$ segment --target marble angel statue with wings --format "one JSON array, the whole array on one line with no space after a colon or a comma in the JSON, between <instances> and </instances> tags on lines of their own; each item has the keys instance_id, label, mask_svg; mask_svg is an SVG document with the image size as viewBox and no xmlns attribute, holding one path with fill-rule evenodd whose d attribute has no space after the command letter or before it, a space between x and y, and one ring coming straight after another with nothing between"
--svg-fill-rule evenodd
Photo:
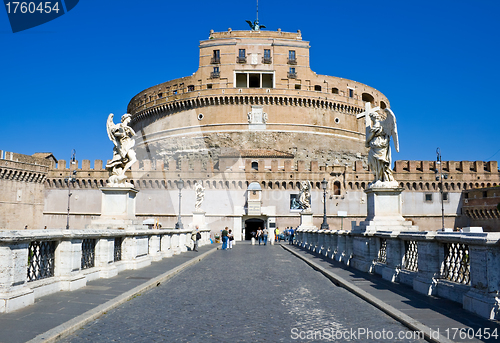
<instances>
[{"instance_id":1,"label":"marble angel statue with wings","mask_svg":"<svg viewBox=\"0 0 500 343\"><path fill-rule=\"evenodd\" d=\"M382 110L378 107L371 109L369 103L367 103L367 109L364 113L366 126L366 147L370 148L368 155L368 164L375 177L372 186L397 186L397 181L394 179L391 167L392 160L391 159L390 138L392 137L396 151L399 152L399 145L396 121L393 111L388 108Z\"/></svg>"},{"instance_id":2,"label":"marble angel statue with wings","mask_svg":"<svg viewBox=\"0 0 500 343\"><path fill-rule=\"evenodd\" d=\"M133 136L135 136L135 132L129 125L131 119L131 115L127 113L122 116L120 123L114 125L113 118L113 112L108 117L106 125L108 136L114 145L112 159L107 163L106 168L109 172L110 176L108 180L107 186L114 187L132 187L133 185L125 181L127 177L126 177L125 172L137 161L135 152L132 148L134 147L135 143Z\"/></svg>"}]
</instances>

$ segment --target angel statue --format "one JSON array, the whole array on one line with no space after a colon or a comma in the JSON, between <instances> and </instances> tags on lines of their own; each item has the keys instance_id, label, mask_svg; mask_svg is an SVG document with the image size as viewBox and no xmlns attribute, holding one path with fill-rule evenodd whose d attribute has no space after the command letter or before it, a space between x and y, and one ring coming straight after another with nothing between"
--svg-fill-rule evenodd
<instances>
[{"instance_id":1,"label":"angel statue","mask_svg":"<svg viewBox=\"0 0 500 343\"><path fill-rule=\"evenodd\" d=\"M195 181L195 188L196 198L195 207L195 211L199 211L200 209L200 207L204 199L205 193L205 188L203 187L201 182Z\"/></svg>"},{"instance_id":2,"label":"angel statue","mask_svg":"<svg viewBox=\"0 0 500 343\"><path fill-rule=\"evenodd\" d=\"M134 130L128 125L131 119L131 115L127 113L122 116L121 123L114 124L113 119L114 114L112 112L108 117L106 125L109 139L113 142L114 146L112 159L107 163L106 168L109 172L110 176L108 180L107 186L114 187L132 187L133 185L125 181L127 177L126 177L125 172L137 161L135 151L132 149L135 144L133 137L135 134Z\"/></svg>"},{"instance_id":3,"label":"angel statue","mask_svg":"<svg viewBox=\"0 0 500 343\"><path fill-rule=\"evenodd\" d=\"M399 152L399 146L396 119L393 111L387 108L382 111L379 107L371 109L370 103L367 103L367 110L365 111L366 133L366 147L370 148L368 156L368 164L375 176L374 182L372 182L372 186L376 184L378 186L397 186L397 182L393 176L393 172L391 168L391 159L390 138L392 137L396 151Z\"/></svg>"},{"instance_id":4,"label":"angel statue","mask_svg":"<svg viewBox=\"0 0 500 343\"><path fill-rule=\"evenodd\" d=\"M311 195L310 193L311 185L309 181L302 181L301 184L301 189L299 195L299 203L301 210L302 208L304 212L309 212L311 211L311 207L310 203Z\"/></svg>"}]
</instances>

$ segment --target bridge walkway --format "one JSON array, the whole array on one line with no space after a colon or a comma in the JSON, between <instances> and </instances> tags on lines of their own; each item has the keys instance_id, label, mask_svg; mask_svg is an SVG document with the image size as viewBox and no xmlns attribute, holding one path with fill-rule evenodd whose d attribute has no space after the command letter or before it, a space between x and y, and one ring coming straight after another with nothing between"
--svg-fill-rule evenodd
<instances>
[{"instance_id":1,"label":"bridge walkway","mask_svg":"<svg viewBox=\"0 0 500 343\"><path fill-rule=\"evenodd\" d=\"M38 299L33 306L8 314L0 314L0 342L50 342L60 339L64 342L107 342L112 341L135 342L165 341L194 342L316 342L327 341L335 335L343 335L341 341L387 342L391 341L420 342L425 341L412 331L416 328L439 331L441 335L429 340L447 342L445 328L500 329L497 322L485 320L463 310L455 303L418 294L407 287L391 283L369 274L361 273L294 246L290 248L297 256L279 246L252 246L245 242L238 242L231 251L216 250L215 245L201 247L199 253L188 252L160 261L140 270L124 271L114 278L91 281L86 288L71 292L61 292ZM351 286L356 286L378 299L374 307L361 299ZM398 310L411 318L410 329ZM321 269L334 274L326 277ZM461 340L457 336L454 341L476 341L480 340Z\"/></svg>"}]
</instances>

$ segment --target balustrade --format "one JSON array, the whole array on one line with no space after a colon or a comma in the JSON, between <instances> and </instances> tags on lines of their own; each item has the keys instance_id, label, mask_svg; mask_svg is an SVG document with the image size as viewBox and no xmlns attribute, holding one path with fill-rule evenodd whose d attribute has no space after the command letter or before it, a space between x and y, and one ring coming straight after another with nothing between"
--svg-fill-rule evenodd
<instances>
[{"instance_id":1,"label":"balustrade","mask_svg":"<svg viewBox=\"0 0 500 343\"><path fill-rule=\"evenodd\" d=\"M412 286L415 291L429 295L435 295L462 303L465 309L490 319L500 319L500 265L498 258L500 254L500 233L414 232L393 232L389 231L357 232L338 230L304 230L298 229L294 243L309 250L314 250L330 258L363 271L379 274L385 279Z\"/></svg>"},{"instance_id":2,"label":"balustrade","mask_svg":"<svg viewBox=\"0 0 500 343\"><path fill-rule=\"evenodd\" d=\"M97 278L109 278L126 269L137 269L148 265L152 262L186 251L191 246L190 229L180 230L167 229L153 230L107 230L90 229L86 230L54 230L0 231L0 312L11 312L34 303L35 298L63 290L74 290L84 286L87 282ZM209 231L201 229L202 239L198 242L201 246L209 243Z\"/></svg>"}]
</instances>

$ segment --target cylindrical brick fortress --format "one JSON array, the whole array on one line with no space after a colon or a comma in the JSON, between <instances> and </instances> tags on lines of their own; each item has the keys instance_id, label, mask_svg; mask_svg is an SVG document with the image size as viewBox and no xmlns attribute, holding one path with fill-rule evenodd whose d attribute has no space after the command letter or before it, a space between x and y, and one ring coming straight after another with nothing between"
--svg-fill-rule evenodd
<instances>
[{"instance_id":1,"label":"cylindrical brick fortress","mask_svg":"<svg viewBox=\"0 0 500 343\"><path fill-rule=\"evenodd\" d=\"M209 39L200 42L200 62L198 71L191 76L169 81L144 90L135 96L128 105L128 112L132 114L132 126L137 132L136 149L140 159L212 159L216 162L223 148L230 148L238 151L251 149L276 150L293 154L295 159L307 161L316 160L323 164L343 164L366 159L364 118L356 117L364 111L365 102L384 108L390 106L387 98L376 89L355 81L331 76L318 75L309 68L309 42L302 40L300 31L296 33L263 31L229 31L210 34Z\"/></svg>"}]
</instances>

